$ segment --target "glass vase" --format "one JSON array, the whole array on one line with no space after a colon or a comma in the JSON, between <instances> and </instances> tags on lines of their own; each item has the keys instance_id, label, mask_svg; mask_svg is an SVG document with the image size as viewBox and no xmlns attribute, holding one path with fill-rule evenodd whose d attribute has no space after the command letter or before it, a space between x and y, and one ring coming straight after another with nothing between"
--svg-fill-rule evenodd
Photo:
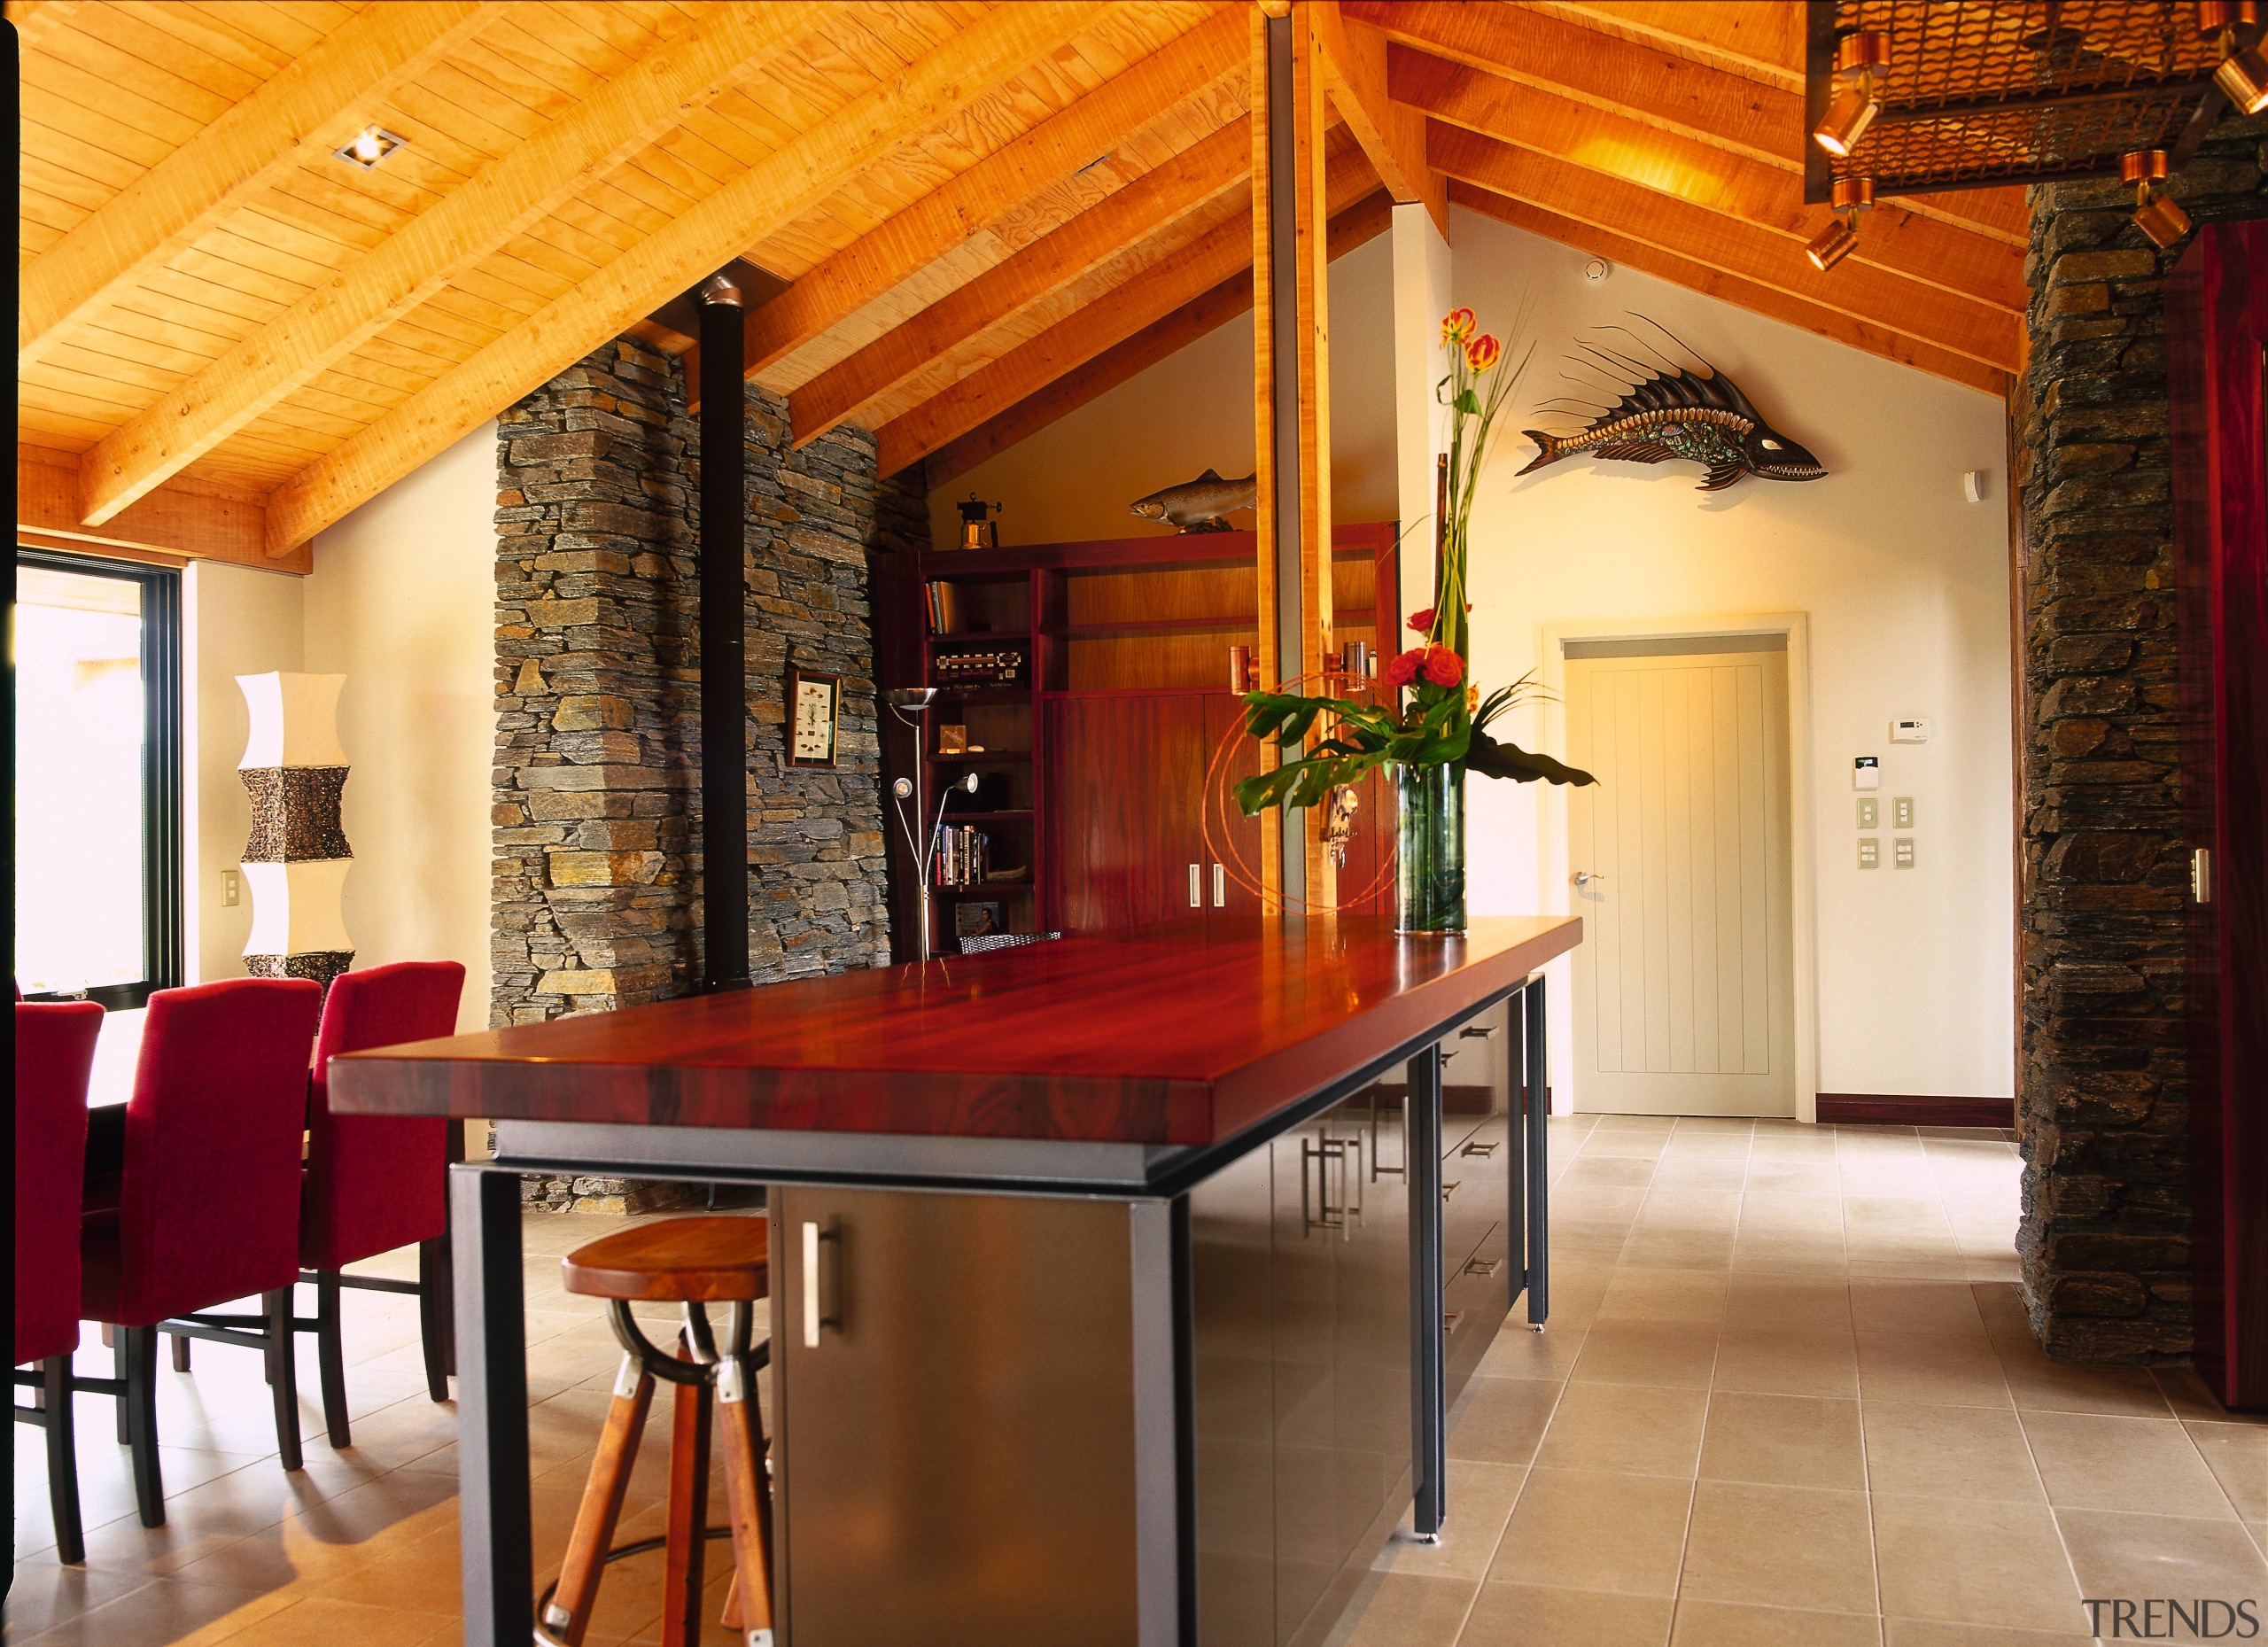
<instances>
[{"instance_id":1,"label":"glass vase","mask_svg":"<svg viewBox=\"0 0 2268 1647\"><path fill-rule=\"evenodd\" d=\"M1461 763L1399 765L1396 769L1399 805L1396 930L1402 935L1456 936L1466 930L1464 789L1464 768Z\"/></svg>"}]
</instances>

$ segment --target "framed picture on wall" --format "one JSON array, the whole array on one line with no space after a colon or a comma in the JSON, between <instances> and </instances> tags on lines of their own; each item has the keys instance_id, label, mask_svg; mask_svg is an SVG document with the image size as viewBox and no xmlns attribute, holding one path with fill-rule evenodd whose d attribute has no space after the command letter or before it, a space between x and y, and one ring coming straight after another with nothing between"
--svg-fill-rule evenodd
<instances>
[{"instance_id":1,"label":"framed picture on wall","mask_svg":"<svg viewBox=\"0 0 2268 1647\"><path fill-rule=\"evenodd\" d=\"M788 677L788 764L803 766L835 766L841 680L837 675L791 669Z\"/></svg>"}]
</instances>

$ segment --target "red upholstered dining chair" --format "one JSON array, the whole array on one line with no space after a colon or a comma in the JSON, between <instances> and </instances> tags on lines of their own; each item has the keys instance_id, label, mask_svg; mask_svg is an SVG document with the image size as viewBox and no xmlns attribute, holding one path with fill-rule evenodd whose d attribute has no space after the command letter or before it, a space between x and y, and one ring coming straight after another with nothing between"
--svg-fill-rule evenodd
<instances>
[{"instance_id":1,"label":"red upholstered dining chair","mask_svg":"<svg viewBox=\"0 0 2268 1647\"><path fill-rule=\"evenodd\" d=\"M417 1295L428 1390L435 1403L448 1400L447 1375L454 1368L446 1186L449 1123L441 1119L330 1115L326 1075L330 1059L339 1054L453 1035L466 970L459 962L400 962L343 975L330 984L317 1039L308 1109L309 1139L299 1225L300 1279L316 1285L320 1379L329 1439L335 1449L351 1445L339 1309L341 1286ZM419 1277L416 1282L341 1274L344 1266L414 1243L419 1246Z\"/></svg>"},{"instance_id":2,"label":"red upholstered dining chair","mask_svg":"<svg viewBox=\"0 0 2268 1647\"><path fill-rule=\"evenodd\" d=\"M39 1362L40 1372L13 1371L13 1383L41 1391L42 1406L15 1409L14 1421L35 1423L46 1431L49 1492L58 1557L64 1563L80 1563L84 1554L75 1470L72 1363L79 1338L81 1193L88 1123L86 1097L91 1063L105 1014L96 1003L19 1004L15 1010L15 1313L13 1366Z\"/></svg>"},{"instance_id":3,"label":"red upholstered dining chair","mask_svg":"<svg viewBox=\"0 0 2268 1647\"><path fill-rule=\"evenodd\" d=\"M159 1331L260 1349L268 1361L281 1460L288 1471L301 1467L294 1364L292 1292L298 1275L298 1224L308 1060L323 991L308 980L236 979L151 994L134 1085L126 1110L116 1206L89 1206L82 1224L82 1317L112 1325L124 1379L123 1405L142 1524L164 1524L153 1399ZM258 1316L204 1314L225 1301L260 1294L264 1310Z\"/></svg>"}]
</instances>

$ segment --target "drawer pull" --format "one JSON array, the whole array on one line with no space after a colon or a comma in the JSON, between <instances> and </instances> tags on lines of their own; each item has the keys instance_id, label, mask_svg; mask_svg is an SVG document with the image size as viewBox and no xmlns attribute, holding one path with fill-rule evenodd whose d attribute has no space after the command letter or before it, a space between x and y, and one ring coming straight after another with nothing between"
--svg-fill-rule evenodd
<instances>
[{"instance_id":1,"label":"drawer pull","mask_svg":"<svg viewBox=\"0 0 2268 1647\"><path fill-rule=\"evenodd\" d=\"M1467 1142L1459 1153L1465 1156L1475 1156L1482 1158L1491 1158L1501 1145L1499 1140L1485 1141L1475 1140Z\"/></svg>"},{"instance_id":2,"label":"drawer pull","mask_svg":"<svg viewBox=\"0 0 2268 1647\"><path fill-rule=\"evenodd\" d=\"M1503 1260L1475 1258L1469 1261L1464 1267L1464 1273L1485 1278L1493 1277L1503 1265Z\"/></svg>"},{"instance_id":3,"label":"drawer pull","mask_svg":"<svg viewBox=\"0 0 2268 1647\"><path fill-rule=\"evenodd\" d=\"M1445 1335L1453 1334L1456 1330L1463 1318L1464 1311L1445 1312L1442 1318L1442 1329Z\"/></svg>"},{"instance_id":4,"label":"drawer pull","mask_svg":"<svg viewBox=\"0 0 2268 1647\"><path fill-rule=\"evenodd\" d=\"M1444 1201L1449 1200L1461 1185L1461 1181L1452 1180L1443 1184L1441 1190L1441 1197Z\"/></svg>"}]
</instances>

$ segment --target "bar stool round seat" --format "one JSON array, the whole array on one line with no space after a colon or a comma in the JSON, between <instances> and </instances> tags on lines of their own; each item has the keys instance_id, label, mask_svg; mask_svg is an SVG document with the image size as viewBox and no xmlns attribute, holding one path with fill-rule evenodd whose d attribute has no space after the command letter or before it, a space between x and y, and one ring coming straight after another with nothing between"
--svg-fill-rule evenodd
<instances>
[{"instance_id":1,"label":"bar stool round seat","mask_svg":"<svg viewBox=\"0 0 2268 1647\"><path fill-rule=\"evenodd\" d=\"M620 1231L578 1247L563 1262L563 1285L569 1293L612 1300L650 1301L751 1301L768 1294L768 1220L747 1216L718 1216L678 1218Z\"/></svg>"},{"instance_id":2,"label":"bar stool round seat","mask_svg":"<svg viewBox=\"0 0 2268 1647\"><path fill-rule=\"evenodd\" d=\"M769 1342L752 1343L753 1305L768 1295L768 1220L757 1216L711 1216L670 1219L611 1234L577 1248L563 1261L563 1286L567 1292L604 1300L610 1325L625 1352L558 1580L539 1597L538 1643L582 1647L606 1564L660 1547L664 1552L664 1647L695 1647L701 1638L704 1541L730 1533L734 1573L721 1620L752 1647L768 1647L772 1638L771 1494L755 1375L769 1360ZM665 1536L619 1546L612 1542L657 1379L674 1385ZM677 1303L683 1313L674 1356L650 1342L630 1311L632 1301ZM712 1415L722 1444L729 1527L705 1526ZM703 1306L725 1303L728 1318L720 1345Z\"/></svg>"}]
</instances>

